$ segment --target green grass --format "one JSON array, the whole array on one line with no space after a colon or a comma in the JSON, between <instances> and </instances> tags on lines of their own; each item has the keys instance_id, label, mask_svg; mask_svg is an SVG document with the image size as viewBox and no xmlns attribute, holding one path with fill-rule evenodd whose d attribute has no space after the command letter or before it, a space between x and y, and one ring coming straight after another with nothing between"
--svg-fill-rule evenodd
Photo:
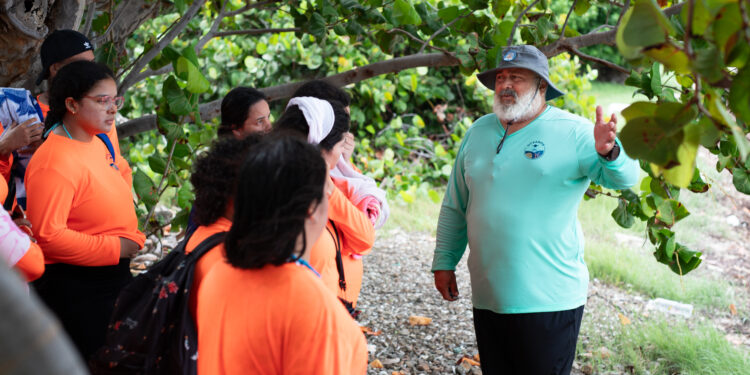
<instances>
[{"instance_id":1,"label":"green grass","mask_svg":"<svg viewBox=\"0 0 750 375\"><path fill-rule=\"evenodd\" d=\"M700 269L682 277L669 270L667 266L657 262L652 255L653 247L645 238L644 224L638 222L635 229L628 230L618 227L609 214L616 206L614 199L598 198L581 203L579 215L586 236L585 259L592 277L645 294L651 297L659 297L692 304L698 307L725 309L731 303L735 303L732 286L727 282L709 277ZM616 233L632 236L633 242L619 243Z\"/></svg>"},{"instance_id":2,"label":"green grass","mask_svg":"<svg viewBox=\"0 0 750 375\"><path fill-rule=\"evenodd\" d=\"M435 203L425 194L418 194L415 202L408 204L403 201L400 197L389 197L390 211L390 215L385 225L381 230L387 232L398 227L410 232L419 232L435 234L440 207L440 202ZM445 191L440 191L439 193L441 200Z\"/></svg>"},{"instance_id":3,"label":"green grass","mask_svg":"<svg viewBox=\"0 0 750 375\"><path fill-rule=\"evenodd\" d=\"M615 364L629 369L632 365L632 372L636 374L670 375L675 374L725 375L747 374L750 363L747 354L731 345L724 337L723 333L707 323L686 323L678 320L667 321L660 317L655 317L643 322L637 322L620 328L620 332L613 341L602 345L614 352L613 357L605 360L595 356L588 362L598 369L605 370ZM591 348L578 348L584 351L594 351L600 347L598 342L592 342Z\"/></svg>"},{"instance_id":4,"label":"green grass","mask_svg":"<svg viewBox=\"0 0 750 375\"><path fill-rule=\"evenodd\" d=\"M622 84L594 81L591 89L587 94L594 96L596 99L596 104L601 105L607 114L609 106L614 103L622 103L629 104L635 101L647 100L645 96L641 95L637 95L633 98L633 94L636 90L636 88ZM625 123L623 118L618 113L618 123L621 127Z\"/></svg>"}]
</instances>

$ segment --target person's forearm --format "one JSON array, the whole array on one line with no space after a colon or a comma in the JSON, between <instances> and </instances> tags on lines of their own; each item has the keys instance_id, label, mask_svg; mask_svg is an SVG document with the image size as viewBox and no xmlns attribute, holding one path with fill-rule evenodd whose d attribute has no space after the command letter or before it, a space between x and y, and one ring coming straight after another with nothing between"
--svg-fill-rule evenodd
<instances>
[{"instance_id":1,"label":"person's forearm","mask_svg":"<svg viewBox=\"0 0 750 375\"><path fill-rule=\"evenodd\" d=\"M0 157L5 157L11 154L14 150L10 144L9 144L7 136L2 138L0 138Z\"/></svg>"}]
</instances>

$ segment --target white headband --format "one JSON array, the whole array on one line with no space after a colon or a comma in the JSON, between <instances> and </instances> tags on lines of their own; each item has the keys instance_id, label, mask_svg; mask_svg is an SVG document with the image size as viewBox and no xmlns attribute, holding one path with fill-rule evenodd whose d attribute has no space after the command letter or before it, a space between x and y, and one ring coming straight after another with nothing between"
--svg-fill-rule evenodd
<instances>
[{"instance_id":1,"label":"white headband","mask_svg":"<svg viewBox=\"0 0 750 375\"><path fill-rule=\"evenodd\" d=\"M301 110L309 127L308 139L308 143L317 145L329 134L333 126L334 120L334 112L332 106L328 101L319 99L314 97L294 97L288 103L286 108L295 105Z\"/></svg>"}]
</instances>

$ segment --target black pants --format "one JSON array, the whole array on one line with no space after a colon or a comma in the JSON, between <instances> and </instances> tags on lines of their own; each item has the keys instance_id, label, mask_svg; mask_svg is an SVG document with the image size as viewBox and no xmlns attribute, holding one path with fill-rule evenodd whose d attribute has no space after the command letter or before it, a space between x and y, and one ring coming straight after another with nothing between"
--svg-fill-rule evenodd
<instances>
[{"instance_id":1,"label":"black pants","mask_svg":"<svg viewBox=\"0 0 750 375\"><path fill-rule=\"evenodd\" d=\"M55 264L47 265L44 275L32 284L39 296L59 320L82 356L86 361L100 347L104 344L106 332L116 299L120 291L132 278L129 268L130 259L121 259L119 265L98 267L87 267L62 264Z\"/></svg>"},{"instance_id":2,"label":"black pants","mask_svg":"<svg viewBox=\"0 0 750 375\"><path fill-rule=\"evenodd\" d=\"M537 313L509 314L498 314L489 310L473 309L474 321L482 371L484 375L515 375L519 374L538 375L566 375L570 373L575 354L577 338L579 333L584 306L564 311Z\"/></svg>"}]
</instances>

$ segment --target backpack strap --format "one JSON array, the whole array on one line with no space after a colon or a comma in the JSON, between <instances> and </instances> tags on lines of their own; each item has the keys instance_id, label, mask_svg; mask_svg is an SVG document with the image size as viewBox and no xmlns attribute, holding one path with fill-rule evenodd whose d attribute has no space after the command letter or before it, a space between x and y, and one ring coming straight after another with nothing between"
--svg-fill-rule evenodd
<instances>
[{"instance_id":1,"label":"backpack strap","mask_svg":"<svg viewBox=\"0 0 750 375\"><path fill-rule=\"evenodd\" d=\"M346 292L346 283L343 264L341 249L341 244L339 234L337 229L333 221L329 219L329 223L330 223L333 229L333 233L331 233L331 230L326 227L326 228L335 240L336 254L336 264L339 277L339 286L342 291Z\"/></svg>"},{"instance_id":2,"label":"backpack strap","mask_svg":"<svg viewBox=\"0 0 750 375\"><path fill-rule=\"evenodd\" d=\"M120 169L116 166L115 161L115 154L113 146L110 140L107 135L108 134L102 133L95 135L104 143L108 150L112 159L110 166L116 169Z\"/></svg>"},{"instance_id":3,"label":"backpack strap","mask_svg":"<svg viewBox=\"0 0 750 375\"><path fill-rule=\"evenodd\" d=\"M3 207L6 211L10 211L13 207L13 203L16 195L16 186L15 179L12 173L11 174L8 182L8 193L6 198L3 203ZM15 163L15 157L14 160Z\"/></svg>"},{"instance_id":4,"label":"backpack strap","mask_svg":"<svg viewBox=\"0 0 750 375\"><path fill-rule=\"evenodd\" d=\"M188 256L196 258L196 260L201 258L206 253L218 245L223 242L226 236L227 232L220 232L212 235L204 240L199 244L196 247ZM187 243L187 241L184 242Z\"/></svg>"}]
</instances>

